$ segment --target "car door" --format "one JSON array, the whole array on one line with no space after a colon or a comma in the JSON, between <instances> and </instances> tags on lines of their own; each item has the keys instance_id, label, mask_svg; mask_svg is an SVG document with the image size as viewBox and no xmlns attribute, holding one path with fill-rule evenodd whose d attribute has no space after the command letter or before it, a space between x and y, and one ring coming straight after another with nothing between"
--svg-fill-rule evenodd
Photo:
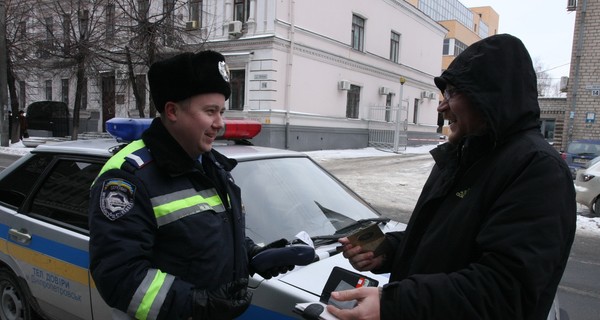
<instances>
[{"instance_id":1,"label":"car door","mask_svg":"<svg viewBox=\"0 0 600 320\"><path fill-rule=\"evenodd\" d=\"M15 260L32 294L47 315L54 319L92 319L92 303L99 305L99 310L109 310L92 287L89 269L87 208L89 196L89 188L102 166L102 161L69 157L40 155L30 161L29 170L35 170L39 176L26 200L19 210L8 223L8 232L7 251ZM23 177L32 176L24 172ZM109 318L105 317L95 317L96 319ZM44 170L39 168L45 164Z\"/></svg>"}]
</instances>

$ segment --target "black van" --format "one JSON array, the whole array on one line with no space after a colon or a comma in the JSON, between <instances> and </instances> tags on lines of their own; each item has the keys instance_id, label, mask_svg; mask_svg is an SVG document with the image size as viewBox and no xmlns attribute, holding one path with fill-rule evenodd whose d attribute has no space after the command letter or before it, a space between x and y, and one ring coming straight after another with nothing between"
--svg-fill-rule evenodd
<instances>
[{"instance_id":1,"label":"black van","mask_svg":"<svg viewBox=\"0 0 600 320\"><path fill-rule=\"evenodd\" d=\"M27 108L26 113L29 135L35 135L35 130L43 131L45 136L58 137L64 137L70 135L69 124L69 111L66 103L58 101L39 101L30 104Z\"/></svg>"}]
</instances>

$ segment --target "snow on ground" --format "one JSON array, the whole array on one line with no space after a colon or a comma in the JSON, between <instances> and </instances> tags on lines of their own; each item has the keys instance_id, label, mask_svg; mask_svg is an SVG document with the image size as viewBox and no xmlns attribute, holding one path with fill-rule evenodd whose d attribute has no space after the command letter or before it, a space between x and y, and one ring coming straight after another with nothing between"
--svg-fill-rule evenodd
<instances>
[{"instance_id":1,"label":"snow on ground","mask_svg":"<svg viewBox=\"0 0 600 320\"><path fill-rule=\"evenodd\" d=\"M25 147L21 141L18 142L13 144L12 144L8 147L1 147L0 145L0 153L4 154L19 155L24 155L28 153L32 148Z\"/></svg>"}]
</instances>

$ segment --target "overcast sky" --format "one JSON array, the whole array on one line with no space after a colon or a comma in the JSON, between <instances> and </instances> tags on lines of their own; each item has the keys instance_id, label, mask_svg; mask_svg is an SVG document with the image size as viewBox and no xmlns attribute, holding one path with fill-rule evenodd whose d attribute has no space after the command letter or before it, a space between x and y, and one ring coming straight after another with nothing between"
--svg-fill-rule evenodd
<instances>
[{"instance_id":1,"label":"overcast sky","mask_svg":"<svg viewBox=\"0 0 600 320\"><path fill-rule=\"evenodd\" d=\"M569 76L569 68L571 56L575 17L575 11L570 12L566 10L568 0L459 0L467 7L491 6L499 15L499 28L498 33L508 33L520 38L527 48L534 62L538 62L554 79L559 80L561 76Z\"/></svg>"}]
</instances>

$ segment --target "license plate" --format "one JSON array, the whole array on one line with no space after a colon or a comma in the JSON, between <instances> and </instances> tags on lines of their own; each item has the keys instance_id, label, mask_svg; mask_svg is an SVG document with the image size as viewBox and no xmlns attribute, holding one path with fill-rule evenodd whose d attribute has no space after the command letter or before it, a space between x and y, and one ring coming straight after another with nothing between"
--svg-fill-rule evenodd
<instances>
[{"instance_id":1,"label":"license plate","mask_svg":"<svg viewBox=\"0 0 600 320\"><path fill-rule=\"evenodd\" d=\"M579 163L584 164L588 162L590 160L583 158L574 158L573 161L575 163Z\"/></svg>"}]
</instances>

